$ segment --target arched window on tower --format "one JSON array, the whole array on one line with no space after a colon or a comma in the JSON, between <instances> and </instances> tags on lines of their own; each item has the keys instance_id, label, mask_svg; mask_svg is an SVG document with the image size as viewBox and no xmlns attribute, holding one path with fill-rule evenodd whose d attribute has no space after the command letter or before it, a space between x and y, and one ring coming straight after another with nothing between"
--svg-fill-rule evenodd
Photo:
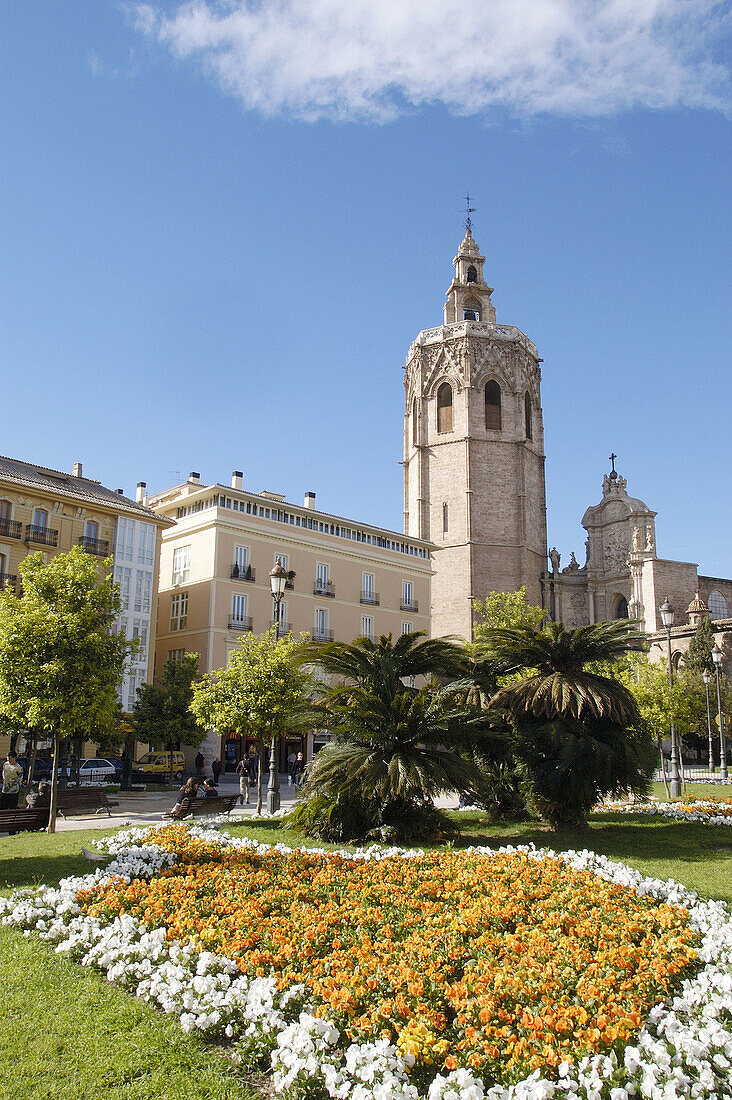
<instances>
[{"instance_id":1,"label":"arched window on tower","mask_svg":"<svg viewBox=\"0 0 732 1100\"><path fill-rule=\"evenodd\" d=\"M524 401L525 429L526 439L531 440L533 437L532 412L532 403L530 394L526 391Z\"/></svg>"},{"instance_id":2,"label":"arched window on tower","mask_svg":"<svg viewBox=\"0 0 732 1100\"><path fill-rule=\"evenodd\" d=\"M485 385L485 428L493 430L501 430L501 390L498 382L491 380Z\"/></svg>"},{"instance_id":3,"label":"arched window on tower","mask_svg":"<svg viewBox=\"0 0 732 1100\"><path fill-rule=\"evenodd\" d=\"M710 611L712 620L715 620L727 618L729 614L727 601L719 590L712 590L708 596L707 601Z\"/></svg>"},{"instance_id":4,"label":"arched window on tower","mask_svg":"<svg viewBox=\"0 0 732 1100\"><path fill-rule=\"evenodd\" d=\"M466 281L469 283L477 283L477 271L475 266L471 265L467 271L467 277Z\"/></svg>"},{"instance_id":5,"label":"arched window on tower","mask_svg":"<svg viewBox=\"0 0 732 1100\"><path fill-rule=\"evenodd\" d=\"M624 619L628 618L628 603L626 598L622 595L617 595L615 602L613 617L615 619Z\"/></svg>"},{"instance_id":6,"label":"arched window on tower","mask_svg":"<svg viewBox=\"0 0 732 1100\"><path fill-rule=\"evenodd\" d=\"M452 389L449 383L445 382L440 385L437 391L437 429L438 433L451 432L453 429L453 398Z\"/></svg>"},{"instance_id":7,"label":"arched window on tower","mask_svg":"<svg viewBox=\"0 0 732 1100\"><path fill-rule=\"evenodd\" d=\"M412 445L417 447L418 443L417 435L418 427L417 401L414 397L412 405Z\"/></svg>"},{"instance_id":8,"label":"arched window on tower","mask_svg":"<svg viewBox=\"0 0 732 1100\"><path fill-rule=\"evenodd\" d=\"M463 306L463 320L480 321L481 319L480 303L478 301L467 299Z\"/></svg>"}]
</instances>

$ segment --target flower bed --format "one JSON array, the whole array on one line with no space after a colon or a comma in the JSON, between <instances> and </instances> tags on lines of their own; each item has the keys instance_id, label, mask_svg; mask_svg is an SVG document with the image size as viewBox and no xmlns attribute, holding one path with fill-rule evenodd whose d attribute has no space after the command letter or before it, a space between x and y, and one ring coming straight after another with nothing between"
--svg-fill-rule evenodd
<instances>
[{"instance_id":1,"label":"flower bed","mask_svg":"<svg viewBox=\"0 0 732 1100\"><path fill-rule=\"evenodd\" d=\"M701 903L674 884L661 884L590 853L544 853L523 849L432 854L373 851L357 855L277 849L220 835L209 828L167 826L110 839L117 858L108 870L5 902L5 920L39 932L181 1018L182 1026L231 1040L244 1063L269 1061L278 1091L334 1097L493 1100L524 1097L730 1096L732 977L718 956L732 947L732 930L723 903Z\"/></svg>"},{"instance_id":2,"label":"flower bed","mask_svg":"<svg viewBox=\"0 0 732 1100\"><path fill-rule=\"evenodd\" d=\"M732 798L714 798L716 799L664 802L626 803L608 803L599 808L597 812L629 814L644 816L661 816L680 821L690 821L713 825L732 825Z\"/></svg>"}]
</instances>

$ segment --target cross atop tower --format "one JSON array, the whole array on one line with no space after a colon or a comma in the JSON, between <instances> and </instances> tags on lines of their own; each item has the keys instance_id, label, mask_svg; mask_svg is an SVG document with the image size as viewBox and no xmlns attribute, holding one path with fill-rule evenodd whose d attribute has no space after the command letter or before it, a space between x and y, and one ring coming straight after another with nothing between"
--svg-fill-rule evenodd
<instances>
[{"instance_id":1,"label":"cross atop tower","mask_svg":"<svg viewBox=\"0 0 732 1100\"><path fill-rule=\"evenodd\" d=\"M472 207L471 208L469 190L465 197L466 205L466 219L465 223L466 233L471 234L472 232L472 223L470 215L477 210Z\"/></svg>"},{"instance_id":2,"label":"cross atop tower","mask_svg":"<svg viewBox=\"0 0 732 1100\"><path fill-rule=\"evenodd\" d=\"M611 475L615 475L616 471L615 470L615 460L618 456L614 453L610 454L609 459L611 462Z\"/></svg>"}]
</instances>

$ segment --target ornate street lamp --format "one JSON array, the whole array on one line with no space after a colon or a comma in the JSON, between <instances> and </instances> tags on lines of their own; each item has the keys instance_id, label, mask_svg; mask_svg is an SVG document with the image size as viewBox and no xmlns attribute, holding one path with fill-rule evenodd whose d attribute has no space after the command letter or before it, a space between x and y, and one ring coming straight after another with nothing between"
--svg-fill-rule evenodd
<instances>
[{"instance_id":1,"label":"ornate street lamp","mask_svg":"<svg viewBox=\"0 0 732 1100\"><path fill-rule=\"evenodd\" d=\"M671 770L670 793L672 798L678 798L681 794L681 784L679 770L679 760L678 747L673 716L673 671L671 647L671 629L674 619L674 610L667 597L660 609L660 614L662 622L667 634L668 658L668 672L670 703L671 708L670 719L671 761Z\"/></svg>"},{"instance_id":2,"label":"ornate street lamp","mask_svg":"<svg viewBox=\"0 0 732 1100\"><path fill-rule=\"evenodd\" d=\"M723 655L722 651L716 642L712 651L712 655L716 676L720 746L721 778L726 780L728 777L726 754L726 746L724 728L724 720L722 711L720 682L721 676L721 667L723 659Z\"/></svg>"},{"instance_id":3,"label":"ornate street lamp","mask_svg":"<svg viewBox=\"0 0 732 1100\"><path fill-rule=\"evenodd\" d=\"M710 709L709 686L711 679L711 675L708 669L704 668L701 675L705 686L708 736L708 745L709 767L710 774L714 775L713 735L712 731Z\"/></svg>"},{"instance_id":4,"label":"ornate street lamp","mask_svg":"<svg viewBox=\"0 0 732 1100\"><path fill-rule=\"evenodd\" d=\"M277 757L278 739L273 733L271 742L270 757L269 781L267 793L267 808L270 815L275 813L280 807L279 773ZM274 605L275 641L279 641L280 629L280 606L284 594L287 577L287 572L278 560L269 575L272 595Z\"/></svg>"}]
</instances>

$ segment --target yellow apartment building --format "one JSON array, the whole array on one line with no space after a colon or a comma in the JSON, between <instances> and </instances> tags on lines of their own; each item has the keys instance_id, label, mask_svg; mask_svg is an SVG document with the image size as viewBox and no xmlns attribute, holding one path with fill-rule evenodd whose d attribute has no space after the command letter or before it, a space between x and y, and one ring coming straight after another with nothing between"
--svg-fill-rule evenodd
<instances>
[{"instance_id":1,"label":"yellow apartment building","mask_svg":"<svg viewBox=\"0 0 732 1100\"><path fill-rule=\"evenodd\" d=\"M246 491L242 486L242 472L234 471L230 485L202 485L199 473L191 473L187 482L146 499L158 516L176 522L163 531L160 564L156 666L159 671L168 658L195 651L202 656L198 667L204 672L225 666L242 632L264 632L275 623L269 573L278 560L291 575L280 610L281 631L308 632L313 639L350 641L359 636L429 630L432 567L430 542L316 510L314 493L307 493L302 506L292 504L276 493ZM202 750L208 763L217 755L230 770L249 746L232 737L211 732ZM306 761L324 743L325 735L315 731L304 741L294 736L282 744L281 769L293 751L304 751Z\"/></svg>"},{"instance_id":2,"label":"yellow apartment building","mask_svg":"<svg viewBox=\"0 0 732 1100\"><path fill-rule=\"evenodd\" d=\"M130 712L139 685L152 678L155 643L155 615L162 529L172 525L167 518L153 511L137 500L128 499L121 489L113 490L83 476L81 463L75 463L71 474L15 459L0 456L0 584L15 584L20 563L29 553L40 552L50 557L80 545L89 553L100 558L114 557L114 578L120 585L123 608L118 625L129 638L140 638L140 650L132 657L120 689L120 699L124 710ZM0 738L0 753L7 752L9 738ZM144 484L140 483L137 496L142 497Z\"/></svg>"}]
</instances>

